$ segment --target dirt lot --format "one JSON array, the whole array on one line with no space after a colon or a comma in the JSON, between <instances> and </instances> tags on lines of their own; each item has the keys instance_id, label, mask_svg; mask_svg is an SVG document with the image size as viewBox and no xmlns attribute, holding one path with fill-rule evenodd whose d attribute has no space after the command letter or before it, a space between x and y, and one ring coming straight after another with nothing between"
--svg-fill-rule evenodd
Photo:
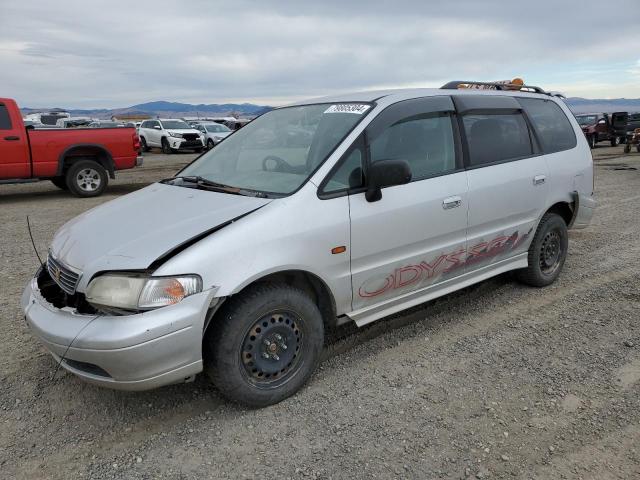
<instances>
[{"instance_id":1,"label":"dirt lot","mask_svg":"<svg viewBox=\"0 0 640 480\"><path fill-rule=\"evenodd\" d=\"M591 228L570 233L570 255L558 283L543 290L519 286L508 274L380 322L332 342L319 371L298 395L274 407L251 411L224 402L201 375L192 383L141 393L123 393L92 387L61 371L52 379L55 363L30 334L19 308L20 292L38 265L27 235L25 216L30 216L38 249L43 256L55 231L69 219L91 207L168 176L193 156L148 156L144 168L121 173L101 199L74 199L47 182L18 186L0 186L1 237L0 284L0 478L336 478L546 478L625 479L640 477L640 154L616 158L622 148L599 148L595 152L597 160L596 186L599 206Z\"/></svg>"}]
</instances>

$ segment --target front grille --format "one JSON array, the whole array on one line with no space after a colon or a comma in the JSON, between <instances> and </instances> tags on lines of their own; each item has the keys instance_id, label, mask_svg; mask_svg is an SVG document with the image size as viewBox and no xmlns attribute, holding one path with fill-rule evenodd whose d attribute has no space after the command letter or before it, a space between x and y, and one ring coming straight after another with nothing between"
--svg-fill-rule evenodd
<instances>
[{"instance_id":1,"label":"front grille","mask_svg":"<svg viewBox=\"0 0 640 480\"><path fill-rule=\"evenodd\" d=\"M189 141L191 142L199 140L200 136L197 134L183 134L183 138L187 141Z\"/></svg>"},{"instance_id":2,"label":"front grille","mask_svg":"<svg viewBox=\"0 0 640 480\"><path fill-rule=\"evenodd\" d=\"M74 294L80 277L79 273L72 270L71 269L55 259L50 253L47 259L47 269L51 278L58 284L63 291L70 295Z\"/></svg>"}]
</instances>

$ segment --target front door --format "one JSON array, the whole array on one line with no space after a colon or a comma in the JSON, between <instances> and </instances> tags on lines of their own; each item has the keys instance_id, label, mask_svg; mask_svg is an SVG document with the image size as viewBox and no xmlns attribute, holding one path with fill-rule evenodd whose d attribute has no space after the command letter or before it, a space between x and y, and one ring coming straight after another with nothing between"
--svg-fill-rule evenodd
<instances>
[{"instance_id":1,"label":"front door","mask_svg":"<svg viewBox=\"0 0 640 480\"><path fill-rule=\"evenodd\" d=\"M392 105L380 114L366 130L369 164L386 159L403 159L410 164L413 180L407 184L385 188L379 201L367 202L364 192L349 195L351 224L351 258L353 301L353 309L357 310L378 304L401 302L399 297L463 273L466 244L467 210L468 206L467 175L463 168L455 126L454 107L449 96L409 100Z\"/></svg>"},{"instance_id":2,"label":"front door","mask_svg":"<svg viewBox=\"0 0 640 480\"><path fill-rule=\"evenodd\" d=\"M6 179L21 178L27 178L31 176L31 169L28 145L27 132L18 118L11 118L9 111L6 105L0 102L0 178Z\"/></svg>"}]
</instances>

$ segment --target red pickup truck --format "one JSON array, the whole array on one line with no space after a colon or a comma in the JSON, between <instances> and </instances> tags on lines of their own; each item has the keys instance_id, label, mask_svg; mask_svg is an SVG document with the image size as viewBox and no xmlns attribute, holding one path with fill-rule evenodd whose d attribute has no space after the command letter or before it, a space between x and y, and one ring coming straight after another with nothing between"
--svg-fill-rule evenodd
<instances>
[{"instance_id":1,"label":"red pickup truck","mask_svg":"<svg viewBox=\"0 0 640 480\"><path fill-rule=\"evenodd\" d=\"M78 197L92 197L100 195L106 187L109 178L115 178L114 171L132 168L142 164L142 158L139 154L140 144L135 128L49 129L35 129L24 125L21 114L15 101L10 99L0 98L0 184L33 182L41 180L49 180L58 187L69 191Z\"/></svg>"}]
</instances>

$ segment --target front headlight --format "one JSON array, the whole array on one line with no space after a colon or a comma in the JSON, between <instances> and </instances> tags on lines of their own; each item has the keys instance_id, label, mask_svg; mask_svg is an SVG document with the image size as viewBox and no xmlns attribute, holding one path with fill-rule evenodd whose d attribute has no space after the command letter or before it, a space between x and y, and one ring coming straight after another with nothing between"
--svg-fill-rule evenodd
<instances>
[{"instance_id":1,"label":"front headlight","mask_svg":"<svg viewBox=\"0 0 640 480\"><path fill-rule=\"evenodd\" d=\"M202 282L200 277L196 275L187 275L172 277L150 277L124 273L104 274L94 279L89 283L86 293L86 298L89 303L98 307L102 306L128 310L146 310L176 304L188 296L202 291Z\"/></svg>"},{"instance_id":2,"label":"front headlight","mask_svg":"<svg viewBox=\"0 0 640 480\"><path fill-rule=\"evenodd\" d=\"M179 138L183 138L183 134L175 132L168 132L171 137Z\"/></svg>"}]
</instances>

